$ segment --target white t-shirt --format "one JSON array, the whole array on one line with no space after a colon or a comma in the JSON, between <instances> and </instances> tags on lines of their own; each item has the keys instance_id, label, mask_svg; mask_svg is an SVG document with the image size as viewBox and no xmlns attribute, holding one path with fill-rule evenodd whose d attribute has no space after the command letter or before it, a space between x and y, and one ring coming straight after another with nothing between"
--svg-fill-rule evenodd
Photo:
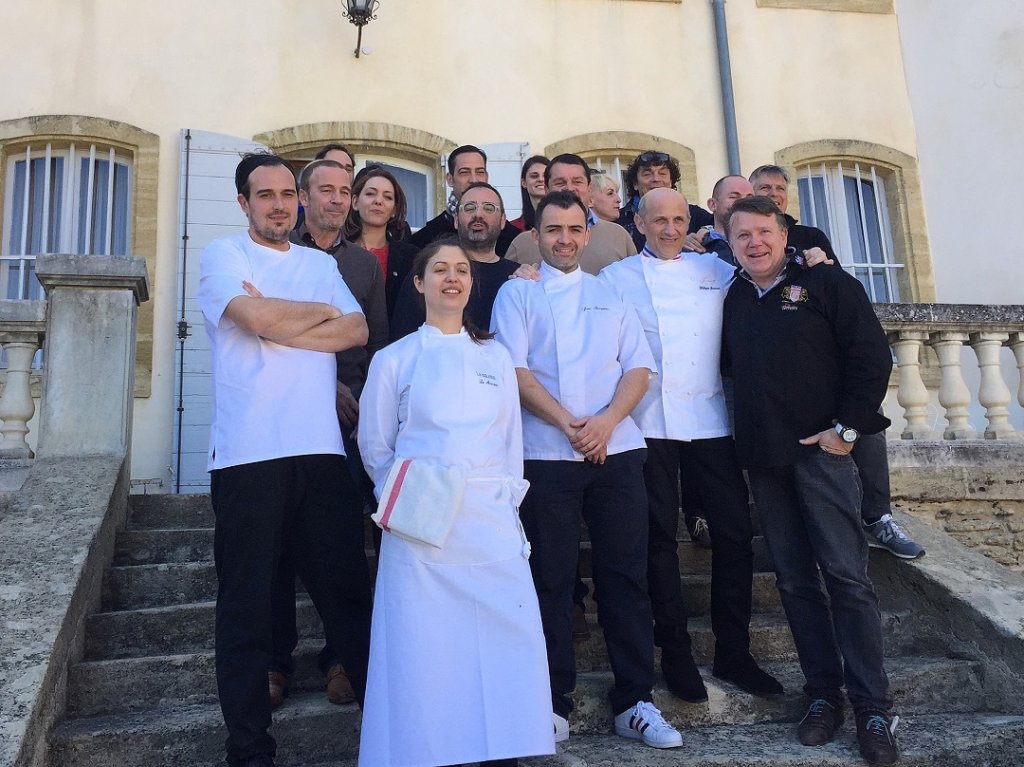
<instances>
[{"instance_id":1,"label":"white t-shirt","mask_svg":"<svg viewBox=\"0 0 1024 767\"><path fill-rule=\"evenodd\" d=\"M542 262L540 268L541 282L515 278L500 288L492 312L492 327L497 339L508 349L515 367L530 370L544 388L573 416L582 417L597 414L608 406L625 371L642 368L655 372L656 366L634 309L611 287L579 268L566 275ZM524 458L532 460L558 460L583 461L583 455L574 450L562 431L523 408ZM616 426L608 443L608 455L646 447L643 436L629 415Z\"/></svg>"},{"instance_id":2,"label":"white t-shirt","mask_svg":"<svg viewBox=\"0 0 1024 767\"><path fill-rule=\"evenodd\" d=\"M324 252L292 244L286 252L256 244L247 233L215 240L203 251L198 299L203 312L213 360L214 415L211 430L209 470L289 456L344 453L336 409L336 363L334 354L287 347L246 332L223 314L232 298L245 295L241 281L251 282L265 297L332 304L344 314L361 311L360 306L344 283L333 258Z\"/></svg>"},{"instance_id":3,"label":"white t-shirt","mask_svg":"<svg viewBox=\"0 0 1024 767\"><path fill-rule=\"evenodd\" d=\"M633 256L602 269L600 279L615 287L636 310L652 352L657 362L659 375L653 378L646 394L632 414L646 438L685 440L717 438L731 435L720 371L722 320L724 300L735 274L735 268L713 254L684 252L676 259L666 260L644 255Z\"/></svg>"}]
</instances>

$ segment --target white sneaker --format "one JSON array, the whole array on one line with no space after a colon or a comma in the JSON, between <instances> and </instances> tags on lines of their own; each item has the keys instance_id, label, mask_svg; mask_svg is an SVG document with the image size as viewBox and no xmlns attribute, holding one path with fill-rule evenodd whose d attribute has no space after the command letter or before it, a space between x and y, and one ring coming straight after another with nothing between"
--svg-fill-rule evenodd
<instances>
[{"instance_id":1,"label":"white sneaker","mask_svg":"<svg viewBox=\"0 0 1024 767\"><path fill-rule=\"evenodd\" d=\"M567 719L558 715L553 712L554 738L555 743L564 742L569 738L569 723Z\"/></svg>"},{"instance_id":2,"label":"white sneaker","mask_svg":"<svg viewBox=\"0 0 1024 767\"><path fill-rule=\"evenodd\" d=\"M641 701L615 717L615 731L617 735L632 739L642 739L646 745L658 748L674 748L682 745L682 736L678 731L666 722L661 713L651 702Z\"/></svg>"}]
</instances>

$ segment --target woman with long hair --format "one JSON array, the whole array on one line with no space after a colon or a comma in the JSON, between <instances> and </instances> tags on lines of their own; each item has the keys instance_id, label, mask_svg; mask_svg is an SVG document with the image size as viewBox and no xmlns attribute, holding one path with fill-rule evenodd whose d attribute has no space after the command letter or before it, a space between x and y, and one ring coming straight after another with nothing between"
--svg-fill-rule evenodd
<instances>
[{"instance_id":1,"label":"woman with long hair","mask_svg":"<svg viewBox=\"0 0 1024 767\"><path fill-rule=\"evenodd\" d=\"M376 255L385 276L385 289L389 319L392 315L398 290L411 268L412 262L418 249L404 239L409 229L405 219L407 208L406 196L395 176L384 167L370 164L356 175L352 192L352 204L344 230L345 238Z\"/></svg>"},{"instance_id":2,"label":"woman with long hair","mask_svg":"<svg viewBox=\"0 0 1024 767\"><path fill-rule=\"evenodd\" d=\"M413 268L414 284L425 303L426 321L419 330L376 353L363 394L358 437L363 459L380 495L396 462L404 471L406 458L449 471L455 466L466 480L450 490L455 517L440 547L384 531L376 583L367 692L362 723L359 763L360 767L435 767L476 761L509 767L520 757L554 753L554 734L544 638L528 558L529 550L516 509L524 491L521 420L516 374L506 350L468 320L464 309L473 283L469 257L452 239L432 243L418 255ZM443 485L442 498L449 498L448 485ZM380 501L386 507L395 491ZM444 500L427 508L443 509Z\"/></svg>"},{"instance_id":3,"label":"woman with long hair","mask_svg":"<svg viewBox=\"0 0 1024 767\"><path fill-rule=\"evenodd\" d=\"M520 217L508 223L522 231L530 230L534 226L536 206L547 191L545 180L545 172L550 162L547 158L541 155L534 155L527 159L522 166L521 179L522 213Z\"/></svg>"}]
</instances>

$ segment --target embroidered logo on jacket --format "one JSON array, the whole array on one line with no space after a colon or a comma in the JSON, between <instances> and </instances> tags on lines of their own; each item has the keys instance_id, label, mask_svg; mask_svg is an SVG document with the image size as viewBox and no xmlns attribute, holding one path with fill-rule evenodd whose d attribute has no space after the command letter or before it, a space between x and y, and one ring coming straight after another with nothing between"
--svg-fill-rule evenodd
<instances>
[{"instance_id":1,"label":"embroidered logo on jacket","mask_svg":"<svg viewBox=\"0 0 1024 767\"><path fill-rule=\"evenodd\" d=\"M782 294L782 300L791 303L806 302L808 299L808 293L806 289L796 285L791 285L783 289Z\"/></svg>"},{"instance_id":2,"label":"embroidered logo on jacket","mask_svg":"<svg viewBox=\"0 0 1024 767\"><path fill-rule=\"evenodd\" d=\"M710 277L705 277L698 286L700 290L710 291L715 290L719 291L722 290L722 286L718 284L714 278Z\"/></svg>"}]
</instances>

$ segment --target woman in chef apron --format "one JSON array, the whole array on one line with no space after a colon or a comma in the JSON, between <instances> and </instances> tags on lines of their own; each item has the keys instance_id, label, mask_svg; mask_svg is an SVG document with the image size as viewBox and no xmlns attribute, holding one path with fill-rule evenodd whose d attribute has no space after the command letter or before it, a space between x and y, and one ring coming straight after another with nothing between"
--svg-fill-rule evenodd
<instances>
[{"instance_id":1,"label":"woman in chef apron","mask_svg":"<svg viewBox=\"0 0 1024 767\"><path fill-rule=\"evenodd\" d=\"M384 531L377 575L367 690L362 723L359 767L433 767L479 761L514 766L517 758L555 752L545 642L528 561L529 547L519 522L517 508L525 489L522 460L521 415L515 371L506 350L463 318L472 283L469 259L454 240L435 242L418 254L413 269L415 288L423 295L427 321L418 330L375 354L361 399L358 439L364 463L380 495L394 463L405 459L459 469L465 481L451 492L457 512L440 548Z\"/></svg>"}]
</instances>

